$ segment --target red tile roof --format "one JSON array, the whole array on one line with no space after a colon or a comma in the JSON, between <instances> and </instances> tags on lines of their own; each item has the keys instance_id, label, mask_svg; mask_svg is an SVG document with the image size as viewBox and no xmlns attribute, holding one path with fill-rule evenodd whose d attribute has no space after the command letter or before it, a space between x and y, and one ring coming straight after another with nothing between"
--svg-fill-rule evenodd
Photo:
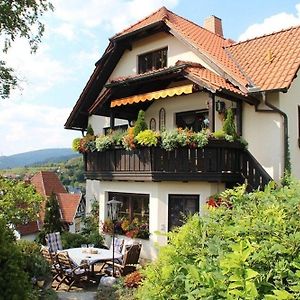
<instances>
[{"instance_id":1,"label":"red tile roof","mask_svg":"<svg viewBox=\"0 0 300 300\"><path fill-rule=\"evenodd\" d=\"M33 176L30 181L35 187L38 193L44 197L45 199L50 196L51 196L52 193L58 194L56 193L67 193L66 189L64 187L60 181L56 173L49 171L40 171ZM42 202L40 211L39 216L41 222L43 222L45 214L45 202L46 201Z\"/></svg>"},{"instance_id":2,"label":"red tile roof","mask_svg":"<svg viewBox=\"0 0 300 300\"><path fill-rule=\"evenodd\" d=\"M38 226L37 221L33 221L23 225L18 225L17 227L17 231L21 234L19 235L23 236L31 234L37 233L39 230Z\"/></svg>"},{"instance_id":3,"label":"red tile roof","mask_svg":"<svg viewBox=\"0 0 300 300\"><path fill-rule=\"evenodd\" d=\"M248 83L246 79L232 60L228 56L224 50L224 47L229 46L233 41L224 38L184 18L177 15L163 7L151 15L118 34L112 38L116 38L131 33L144 27L162 20L172 29L179 34L179 35L200 52L207 56L207 58L227 72L229 76L232 76L236 81L244 86Z\"/></svg>"},{"instance_id":4,"label":"red tile roof","mask_svg":"<svg viewBox=\"0 0 300 300\"><path fill-rule=\"evenodd\" d=\"M231 82L211 71L201 65L197 63L182 61L178 61L175 65L183 68L186 74L190 75L189 78L190 80L211 90L216 91L225 90L245 96L247 95L237 87L232 84ZM111 83L121 83L128 80L133 79L144 77L149 77L149 75L154 75L169 69L172 70L173 66L168 68L164 68L147 72L142 74L138 74L120 77L111 79Z\"/></svg>"},{"instance_id":5,"label":"red tile roof","mask_svg":"<svg viewBox=\"0 0 300 300\"><path fill-rule=\"evenodd\" d=\"M33 184L38 192L43 196L49 196L53 193L57 194L58 193L64 193L68 192L66 190L60 181L56 173L48 171L41 171L37 173L31 178L31 184Z\"/></svg>"},{"instance_id":6,"label":"red tile roof","mask_svg":"<svg viewBox=\"0 0 300 300\"><path fill-rule=\"evenodd\" d=\"M245 73L249 76L256 86L257 86L264 90L288 89L299 68L300 62L300 27L294 27L282 31L238 43L226 48L241 67Z\"/></svg>"},{"instance_id":7,"label":"red tile roof","mask_svg":"<svg viewBox=\"0 0 300 300\"><path fill-rule=\"evenodd\" d=\"M203 83L207 88L211 87L212 90L217 91L225 90L231 92L245 96L247 95L238 88L231 83L222 77L207 69L203 67L188 67L186 70L189 75L193 76L191 77L188 77L192 80L192 77L194 77L197 80L198 79L203 82Z\"/></svg>"},{"instance_id":8,"label":"red tile roof","mask_svg":"<svg viewBox=\"0 0 300 300\"><path fill-rule=\"evenodd\" d=\"M80 194L59 193L58 192L57 197L62 214L63 220L68 223L73 223L81 198L81 194Z\"/></svg>"}]
</instances>

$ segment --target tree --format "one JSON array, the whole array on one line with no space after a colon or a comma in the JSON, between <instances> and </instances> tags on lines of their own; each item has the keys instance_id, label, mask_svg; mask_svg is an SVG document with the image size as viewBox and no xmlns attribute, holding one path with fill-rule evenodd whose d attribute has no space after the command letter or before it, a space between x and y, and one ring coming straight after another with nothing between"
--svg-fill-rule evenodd
<instances>
[{"instance_id":1,"label":"tree","mask_svg":"<svg viewBox=\"0 0 300 300\"><path fill-rule=\"evenodd\" d=\"M32 52L36 51L44 32L44 24L39 21L39 18L48 10L53 10L53 5L46 0L0 0L0 35L3 39L2 52L6 53L14 41L19 37L28 39L29 44ZM13 69L7 66L5 61L0 60L0 97L4 99L9 97L11 89L16 87L18 80L14 74Z\"/></svg>"},{"instance_id":2,"label":"tree","mask_svg":"<svg viewBox=\"0 0 300 300\"><path fill-rule=\"evenodd\" d=\"M42 197L38 194L33 186L27 183L21 181L5 179L0 177L0 219L4 219L7 223L15 225L22 224L37 219L37 215L40 209L40 204L42 201Z\"/></svg>"},{"instance_id":3,"label":"tree","mask_svg":"<svg viewBox=\"0 0 300 300\"><path fill-rule=\"evenodd\" d=\"M4 220L0 218L0 264L1 268L0 277L0 283L1 299L34 299L30 297L31 288L30 279L24 270L24 258L20 250L17 246L12 230L8 228L7 224Z\"/></svg>"},{"instance_id":4,"label":"tree","mask_svg":"<svg viewBox=\"0 0 300 300\"><path fill-rule=\"evenodd\" d=\"M58 201L55 194L53 192L50 197L48 199L45 206L45 214L43 231L46 233L57 232L62 232L63 228L63 223L62 225L60 211Z\"/></svg>"}]
</instances>

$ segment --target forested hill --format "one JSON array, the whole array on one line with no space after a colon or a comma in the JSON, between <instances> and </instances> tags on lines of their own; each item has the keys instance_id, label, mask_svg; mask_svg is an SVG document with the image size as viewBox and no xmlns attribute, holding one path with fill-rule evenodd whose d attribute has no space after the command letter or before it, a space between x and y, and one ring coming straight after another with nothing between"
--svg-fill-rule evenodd
<instances>
[{"instance_id":1,"label":"forested hill","mask_svg":"<svg viewBox=\"0 0 300 300\"><path fill-rule=\"evenodd\" d=\"M9 169L4 169L0 170L0 175L8 177L23 179L32 177L36 173L40 171L51 171L56 173L59 177L64 186L68 189L71 187L75 188L79 188L83 193L85 190L85 186L84 169L82 155L62 162L56 163L50 163L32 166L30 167L25 167Z\"/></svg>"},{"instance_id":2,"label":"forested hill","mask_svg":"<svg viewBox=\"0 0 300 300\"><path fill-rule=\"evenodd\" d=\"M9 169L19 167L29 167L34 165L38 165L49 163L55 163L65 161L74 157L80 156L68 148L53 148L51 149L45 149L27 152L13 155L9 156L0 156L0 169Z\"/></svg>"}]
</instances>

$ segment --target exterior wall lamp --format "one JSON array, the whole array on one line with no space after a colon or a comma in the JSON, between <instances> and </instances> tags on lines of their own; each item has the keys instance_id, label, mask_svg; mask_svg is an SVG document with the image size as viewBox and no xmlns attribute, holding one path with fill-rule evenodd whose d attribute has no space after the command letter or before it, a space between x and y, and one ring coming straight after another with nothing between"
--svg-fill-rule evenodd
<instances>
[{"instance_id":1,"label":"exterior wall lamp","mask_svg":"<svg viewBox=\"0 0 300 300\"><path fill-rule=\"evenodd\" d=\"M113 253L112 265L113 273L113 278L115 275L114 264L115 240L115 222L117 221L119 210L122 204L122 202L116 200L114 196L111 200L107 202L108 210L108 215L112 221L113 223L113 230L112 241L113 245L112 249Z\"/></svg>"},{"instance_id":2,"label":"exterior wall lamp","mask_svg":"<svg viewBox=\"0 0 300 300\"><path fill-rule=\"evenodd\" d=\"M219 113L223 113L225 110L226 109L225 102L223 101L218 100L217 102L216 100L215 107L216 111Z\"/></svg>"}]
</instances>

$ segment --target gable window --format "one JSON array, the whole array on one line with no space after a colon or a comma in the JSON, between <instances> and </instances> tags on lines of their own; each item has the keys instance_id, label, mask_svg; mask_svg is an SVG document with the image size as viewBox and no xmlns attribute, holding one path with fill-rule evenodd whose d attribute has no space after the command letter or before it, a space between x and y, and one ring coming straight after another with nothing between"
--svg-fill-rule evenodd
<instances>
[{"instance_id":1,"label":"gable window","mask_svg":"<svg viewBox=\"0 0 300 300\"><path fill-rule=\"evenodd\" d=\"M191 129L196 132L198 132L202 130L203 129L208 127L208 110L203 110L192 111L177 113L176 116L176 127L181 128L185 129L186 128Z\"/></svg>"},{"instance_id":2,"label":"gable window","mask_svg":"<svg viewBox=\"0 0 300 300\"><path fill-rule=\"evenodd\" d=\"M138 73L141 74L146 72L155 70L166 67L167 65L167 47L162 49L146 53L138 56Z\"/></svg>"}]
</instances>

